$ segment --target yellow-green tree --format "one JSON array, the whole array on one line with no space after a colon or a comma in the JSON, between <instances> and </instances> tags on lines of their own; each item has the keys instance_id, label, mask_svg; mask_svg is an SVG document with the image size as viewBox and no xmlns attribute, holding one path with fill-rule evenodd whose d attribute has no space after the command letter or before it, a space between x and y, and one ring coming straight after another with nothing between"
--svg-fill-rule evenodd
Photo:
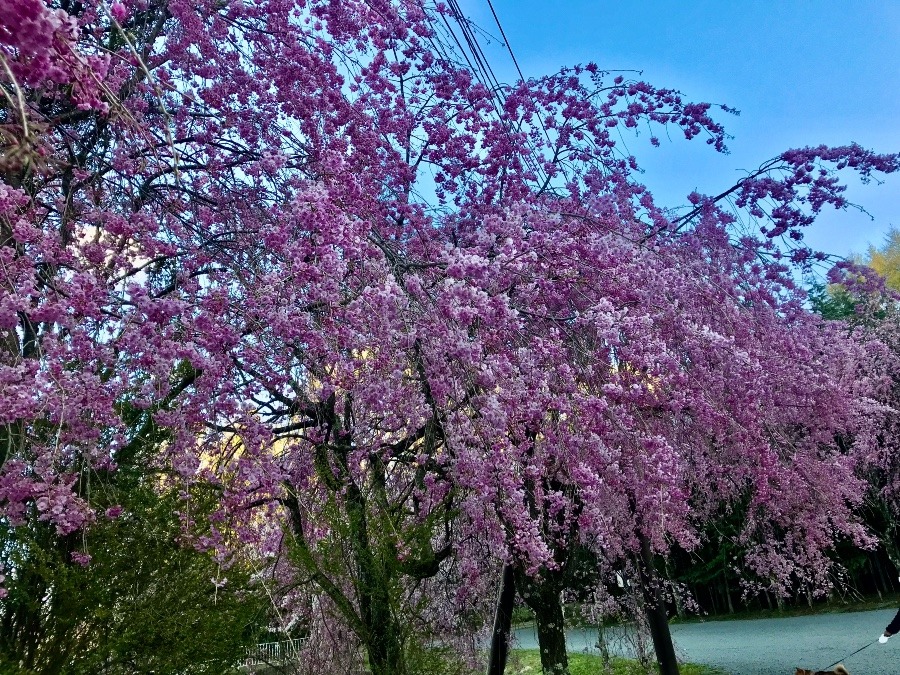
<instances>
[{"instance_id":1,"label":"yellow-green tree","mask_svg":"<svg viewBox=\"0 0 900 675\"><path fill-rule=\"evenodd\" d=\"M887 234L884 241L880 247L869 246L867 253L862 262L884 277L888 286L895 290L900 290L900 230L892 227Z\"/></svg>"}]
</instances>

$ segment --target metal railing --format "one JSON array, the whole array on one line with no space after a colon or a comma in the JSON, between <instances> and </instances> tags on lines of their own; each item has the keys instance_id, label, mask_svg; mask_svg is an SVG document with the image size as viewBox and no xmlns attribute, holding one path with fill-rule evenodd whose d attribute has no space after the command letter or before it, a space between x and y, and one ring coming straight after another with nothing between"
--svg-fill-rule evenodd
<instances>
[{"instance_id":1,"label":"metal railing","mask_svg":"<svg viewBox=\"0 0 900 675\"><path fill-rule=\"evenodd\" d=\"M298 638L283 641L260 643L253 647L248 647L244 665L249 666L284 663L288 661L298 659L305 638Z\"/></svg>"}]
</instances>

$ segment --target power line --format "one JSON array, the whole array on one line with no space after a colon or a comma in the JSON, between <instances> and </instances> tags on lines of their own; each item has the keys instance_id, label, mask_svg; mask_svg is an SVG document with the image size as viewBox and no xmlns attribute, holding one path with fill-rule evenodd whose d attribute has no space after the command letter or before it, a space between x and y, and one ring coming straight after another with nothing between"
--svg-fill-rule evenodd
<instances>
[{"instance_id":1,"label":"power line","mask_svg":"<svg viewBox=\"0 0 900 675\"><path fill-rule=\"evenodd\" d=\"M510 42L507 37L491 0L486 0L500 32L504 43L511 57L520 78L524 82L525 78L512 49Z\"/></svg>"},{"instance_id":2,"label":"power line","mask_svg":"<svg viewBox=\"0 0 900 675\"><path fill-rule=\"evenodd\" d=\"M476 62L481 67L474 71L475 77L492 92L498 101L500 109L494 108L503 123L505 120L505 97L502 86L493 70L487 57L482 49L477 37L472 30L469 20L465 18L456 0L448 0L448 4L454 19L459 26L465 40ZM543 180L545 184L549 183L549 177L542 165L539 155L531 139L526 137L526 143L534 153L531 157L527 154L522 157L538 179ZM491 11L500 30L506 47L510 54L520 78L524 84L525 79L506 36L493 5L489 2ZM549 133L539 113L537 120L549 144L552 145Z\"/></svg>"},{"instance_id":3,"label":"power line","mask_svg":"<svg viewBox=\"0 0 900 675\"><path fill-rule=\"evenodd\" d=\"M490 87L498 96L502 96L502 92L500 84L489 63L468 20L463 16L457 0L448 0L455 17L457 21L460 25L471 51L476 60L481 66Z\"/></svg>"},{"instance_id":4,"label":"power line","mask_svg":"<svg viewBox=\"0 0 900 675\"><path fill-rule=\"evenodd\" d=\"M506 35L498 15L493 5L492 0L486 0L501 35L504 44L512 60L520 79L524 84L525 78L517 60L509 40ZM537 119L548 143L548 147L553 145L551 138L541 116L537 114ZM568 180L568 176L564 167L561 164L559 167L562 172L564 177Z\"/></svg>"},{"instance_id":5,"label":"power line","mask_svg":"<svg viewBox=\"0 0 900 675\"><path fill-rule=\"evenodd\" d=\"M464 40L469 47L468 53L456 35L443 13L441 16L451 36L459 48L460 53L468 65L476 79L480 82L492 93L491 102L496 114L502 118L503 114L503 101L500 97L500 88L495 76L492 80L493 72L487 64L486 58L480 48L465 19L462 15L455 0L450 0L449 6L456 22L459 26ZM470 52L473 59L468 58Z\"/></svg>"},{"instance_id":6,"label":"power line","mask_svg":"<svg viewBox=\"0 0 900 675\"><path fill-rule=\"evenodd\" d=\"M512 123L506 113L506 98L505 87L500 82L473 29L474 24L464 15L457 0L446 0L446 7L449 12L436 9L441 21L432 24L442 33L446 32L442 39L436 36L428 38L432 45L445 59L450 60L444 50L455 52L468 68L475 80L484 86L490 95L489 100L497 119L507 134L513 134ZM530 134L526 133L523 140L530 152L521 152L520 157L536 179L546 187L550 184L550 176L543 164L542 155ZM511 57L520 79L524 83L525 77L510 45L493 4L489 1L489 6L502 36L505 46ZM548 143L548 147L552 147L553 142L540 114L537 110L536 119ZM458 27L459 35L447 19L451 18ZM567 180L567 173L564 167L558 166Z\"/></svg>"}]
</instances>

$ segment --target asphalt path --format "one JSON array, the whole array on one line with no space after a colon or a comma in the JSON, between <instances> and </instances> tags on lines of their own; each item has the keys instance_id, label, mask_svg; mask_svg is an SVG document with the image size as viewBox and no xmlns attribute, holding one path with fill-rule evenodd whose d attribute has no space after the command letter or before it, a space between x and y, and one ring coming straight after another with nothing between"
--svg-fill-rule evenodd
<instances>
[{"instance_id":1,"label":"asphalt path","mask_svg":"<svg viewBox=\"0 0 900 675\"><path fill-rule=\"evenodd\" d=\"M875 641L894 615L896 610L873 611L771 619L712 621L672 625L672 634L680 660L715 666L732 675L793 675L796 668L822 669L841 659L851 675L900 675L900 634L883 646ZM597 633L595 629L572 629L566 633L569 652L596 652ZM611 653L627 656L633 655L633 637L619 630L609 629L606 634ZM516 631L516 646L525 649L537 649L536 634L534 628L521 628ZM866 644L870 645L857 654L849 656Z\"/></svg>"}]
</instances>

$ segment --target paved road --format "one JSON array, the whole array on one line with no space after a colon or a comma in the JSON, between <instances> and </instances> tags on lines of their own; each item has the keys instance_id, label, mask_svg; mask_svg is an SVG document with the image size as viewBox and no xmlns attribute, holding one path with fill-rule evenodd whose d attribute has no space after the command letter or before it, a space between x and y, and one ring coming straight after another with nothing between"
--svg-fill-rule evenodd
<instances>
[{"instance_id":1,"label":"paved road","mask_svg":"<svg viewBox=\"0 0 900 675\"><path fill-rule=\"evenodd\" d=\"M894 610L874 611L789 618L706 622L675 625L671 629L679 657L685 660L720 667L731 675L793 675L797 666L816 670L824 668L841 658L851 675L900 675L900 634L884 645L876 644L851 657L847 656L869 642L873 642L895 614ZM595 651L596 631L573 629L567 636L570 652ZM619 633L608 636L613 653L628 655L632 651L625 636ZM515 632L518 646L524 648L537 648L534 629L524 628Z\"/></svg>"}]
</instances>

